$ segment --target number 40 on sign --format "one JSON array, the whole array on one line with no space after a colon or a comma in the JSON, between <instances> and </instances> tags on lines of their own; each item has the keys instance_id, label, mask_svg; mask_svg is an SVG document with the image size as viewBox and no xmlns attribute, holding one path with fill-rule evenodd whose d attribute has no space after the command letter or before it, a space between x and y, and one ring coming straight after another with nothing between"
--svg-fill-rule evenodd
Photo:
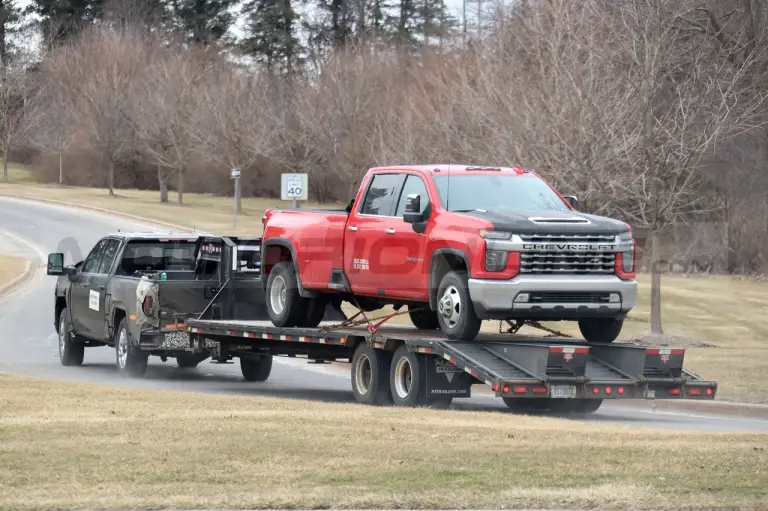
<instances>
[{"instance_id":1,"label":"number 40 on sign","mask_svg":"<svg viewBox=\"0 0 768 511\"><path fill-rule=\"evenodd\" d=\"M283 173L281 176L281 200L308 200L308 175L305 173Z\"/></svg>"}]
</instances>

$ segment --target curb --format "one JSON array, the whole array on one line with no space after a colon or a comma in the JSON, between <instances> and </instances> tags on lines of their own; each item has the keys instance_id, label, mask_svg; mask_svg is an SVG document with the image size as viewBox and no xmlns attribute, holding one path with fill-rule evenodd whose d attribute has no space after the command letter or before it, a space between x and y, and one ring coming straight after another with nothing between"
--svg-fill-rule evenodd
<instances>
[{"instance_id":1,"label":"curb","mask_svg":"<svg viewBox=\"0 0 768 511\"><path fill-rule=\"evenodd\" d=\"M10 198L51 204L86 210L121 217L139 222L151 224L181 230L187 232L194 232L193 229L166 222L154 220L148 218L98 207L78 204L51 199L21 196L4 192L0 192L0 197L5 197Z\"/></svg>"},{"instance_id":2,"label":"curb","mask_svg":"<svg viewBox=\"0 0 768 511\"><path fill-rule=\"evenodd\" d=\"M36 265L28 259L25 259L25 268L21 274L9 282L0 286L0 299L5 298L7 295L12 293L33 277L36 272Z\"/></svg>"},{"instance_id":3,"label":"curb","mask_svg":"<svg viewBox=\"0 0 768 511\"><path fill-rule=\"evenodd\" d=\"M697 401L675 400L627 400L619 403L623 406L634 408L644 408L653 407L654 411L687 412L693 412L732 416L744 418L768 419L768 405L722 401ZM194 232L193 229L169 223L98 207L77 204L51 199L27 197L0 192L0 197L4 197L52 204L82 209L125 218L144 223L162 226L187 232ZM18 285L29 278L34 274L34 265L27 260L27 267L24 274L0 288L0 298L4 296L7 290ZM340 367L342 363L332 363L331 373L349 373L345 368ZM489 390L489 393L479 392L472 394L494 396Z\"/></svg>"}]
</instances>

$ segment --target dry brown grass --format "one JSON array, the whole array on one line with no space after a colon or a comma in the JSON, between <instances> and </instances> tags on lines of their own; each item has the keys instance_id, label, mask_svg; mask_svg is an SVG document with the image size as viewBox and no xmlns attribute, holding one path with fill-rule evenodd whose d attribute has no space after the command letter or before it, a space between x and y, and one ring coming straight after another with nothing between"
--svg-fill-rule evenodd
<instances>
[{"instance_id":1,"label":"dry brown grass","mask_svg":"<svg viewBox=\"0 0 768 511\"><path fill-rule=\"evenodd\" d=\"M685 367L719 383L718 399L768 404L768 396L760 379L768 372L768 293L765 281L745 280L724 276L664 276L662 282L663 318L666 332L714 345L707 348L688 347ZM261 217L266 207L289 206L283 201L267 199L243 199L243 213L238 217L237 230L232 227L232 198L190 194L185 195L186 206L181 207L173 203L160 205L157 191L119 190L117 198L108 196L105 189L62 187L25 182L23 170L15 170L19 178L14 184L0 184L0 194L13 194L21 197L51 199L145 217L182 226L224 234L233 233L256 236L262 233ZM650 286L648 275L639 275L639 302L625 325L623 337L650 332ZM570 335L580 336L575 323L547 323L547 325ZM342 208L341 204L321 206L313 202L301 205L307 208L325 207ZM484 330L498 331L498 322L486 322ZM520 331L530 335L544 333L527 327ZM394 318L393 323L409 323L407 316ZM371 314L381 316L390 311L382 310Z\"/></svg>"},{"instance_id":2,"label":"dry brown grass","mask_svg":"<svg viewBox=\"0 0 768 511\"><path fill-rule=\"evenodd\" d=\"M11 282L23 272L25 268L26 262L23 258L0 254L0 290L4 288L4 286Z\"/></svg>"},{"instance_id":3,"label":"dry brown grass","mask_svg":"<svg viewBox=\"0 0 768 511\"><path fill-rule=\"evenodd\" d=\"M461 508L468 507L619 507L674 509L747 506L768 509L768 434L684 433L576 423L557 419L471 412L383 409L356 405L294 402L270 398L219 396L145 390L0 376L0 508L12 510L68 508L211 507L282 508L367 507Z\"/></svg>"}]
</instances>

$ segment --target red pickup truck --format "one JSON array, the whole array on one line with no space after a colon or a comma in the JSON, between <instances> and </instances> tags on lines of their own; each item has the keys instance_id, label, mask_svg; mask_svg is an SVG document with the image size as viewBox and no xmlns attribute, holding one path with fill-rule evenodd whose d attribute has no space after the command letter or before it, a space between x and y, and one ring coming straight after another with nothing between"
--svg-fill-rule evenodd
<instances>
[{"instance_id":1,"label":"red pickup truck","mask_svg":"<svg viewBox=\"0 0 768 511\"><path fill-rule=\"evenodd\" d=\"M407 306L413 325L420 329L441 329L449 339L474 340L484 320L578 321L582 335L590 342L611 342L618 337L627 313L636 305L635 265L636 250L629 225L618 220L577 212L577 199L562 196L539 176L521 168L479 167L452 165L422 165L369 169L355 198L345 210L270 209L265 212L261 260L268 313L274 325L284 327L315 327L320 323L328 300L347 301L364 310L375 310L386 305Z\"/></svg>"}]
</instances>

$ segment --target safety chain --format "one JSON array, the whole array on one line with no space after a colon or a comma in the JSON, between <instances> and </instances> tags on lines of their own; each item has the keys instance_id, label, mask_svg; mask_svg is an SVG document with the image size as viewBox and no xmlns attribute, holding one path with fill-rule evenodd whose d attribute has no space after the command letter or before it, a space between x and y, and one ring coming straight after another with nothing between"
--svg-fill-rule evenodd
<instances>
[{"instance_id":1,"label":"safety chain","mask_svg":"<svg viewBox=\"0 0 768 511\"><path fill-rule=\"evenodd\" d=\"M515 334L525 325L548 332L552 335L545 337L557 336L570 338L571 336L565 333L548 328L536 321L530 320L519 321L517 320L505 320L509 327L505 332L502 327L503 321L499 321L499 334L504 333Z\"/></svg>"}]
</instances>

